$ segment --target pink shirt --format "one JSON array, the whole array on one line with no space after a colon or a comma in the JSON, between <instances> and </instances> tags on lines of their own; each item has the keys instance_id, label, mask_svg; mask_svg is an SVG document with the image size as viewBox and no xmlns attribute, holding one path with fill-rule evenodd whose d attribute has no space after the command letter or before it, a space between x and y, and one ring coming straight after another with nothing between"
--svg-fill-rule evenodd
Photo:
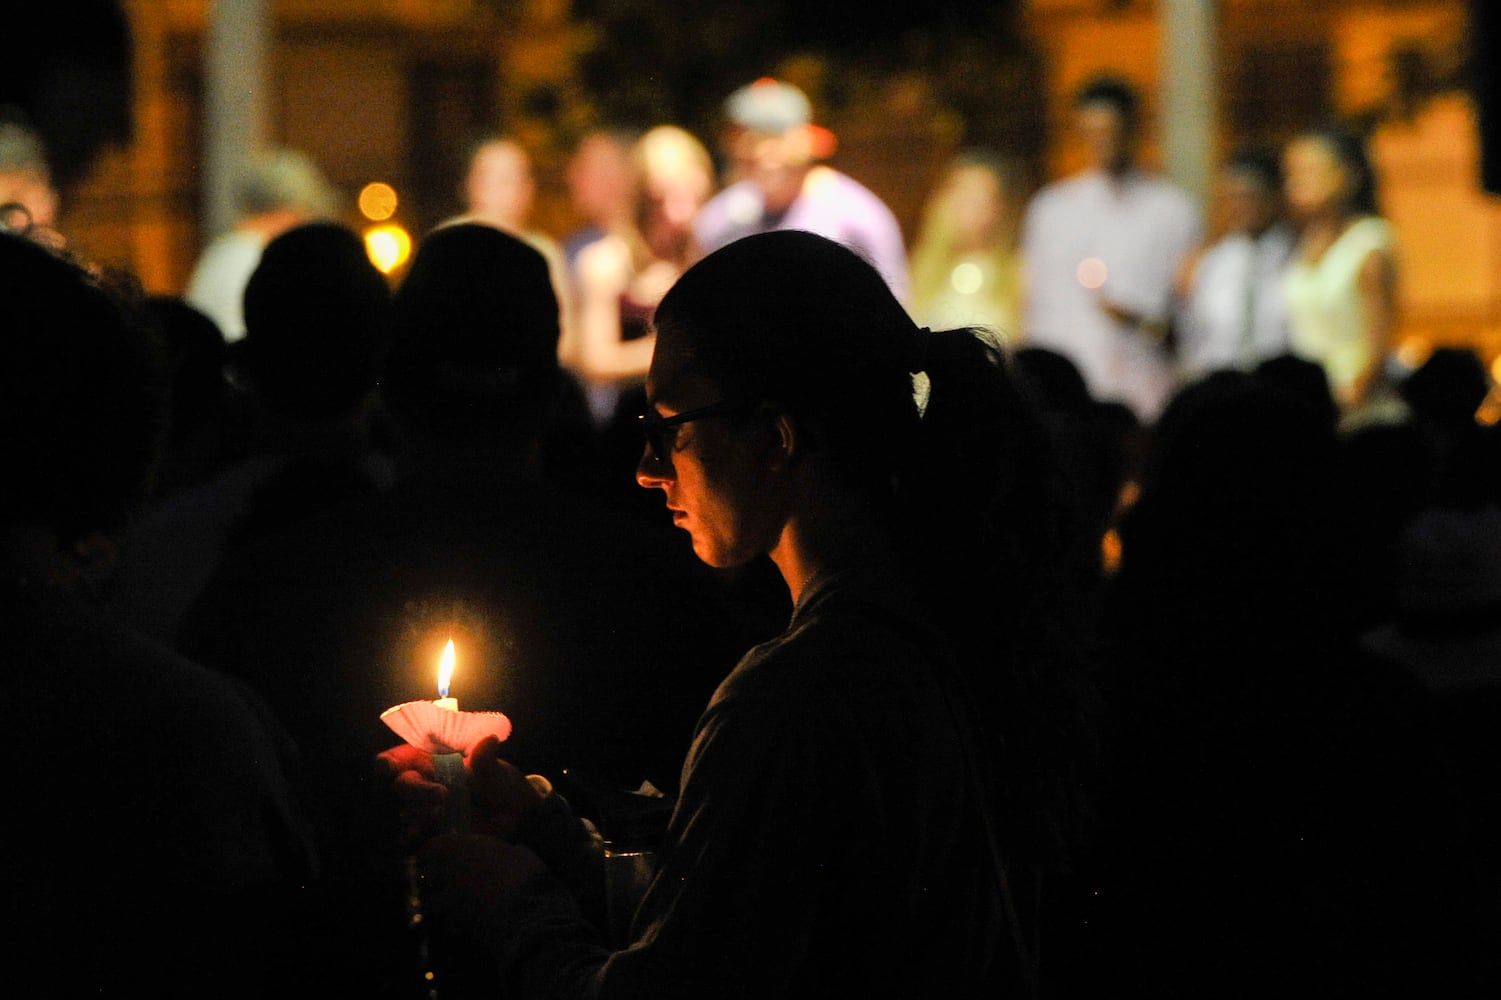
<instances>
[{"instance_id":1,"label":"pink shirt","mask_svg":"<svg viewBox=\"0 0 1501 1000\"><path fill-rule=\"evenodd\" d=\"M910 281L904 238L894 214L879 197L849 176L827 167L814 167L798 197L780 218L766 217L760 189L750 180L730 185L705 204L695 220L695 235L705 254L745 236L777 229L805 230L842 243L865 256L878 269L899 301L906 305Z\"/></svg>"}]
</instances>

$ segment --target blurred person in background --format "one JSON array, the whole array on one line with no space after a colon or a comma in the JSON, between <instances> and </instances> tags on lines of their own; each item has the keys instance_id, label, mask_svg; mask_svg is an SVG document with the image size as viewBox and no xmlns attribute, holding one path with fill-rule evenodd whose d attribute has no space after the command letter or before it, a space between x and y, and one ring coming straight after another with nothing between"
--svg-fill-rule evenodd
<instances>
[{"instance_id":1,"label":"blurred person in background","mask_svg":"<svg viewBox=\"0 0 1501 1000\"><path fill-rule=\"evenodd\" d=\"M1398 414L1401 408L1395 383L1386 370L1397 313L1397 268L1395 232L1378 207L1377 179L1362 138L1338 122L1303 131L1286 145L1283 152L1287 203L1301 234L1285 284L1290 323L1291 347L1295 354L1323 365L1346 423Z\"/></svg>"},{"instance_id":2,"label":"blurred person in background","mask_svg":"<svg viewBox=\"0 0 1501 1000\"><path fill-rule=\"evenodd\" d=\"M40 227L55 228L61 198L53 182L50 165L44 140L15 108L0 109L0 205L8 206L19 205L24 211L26 224ZM25 228L6 221L9 228Z\"/></svg>"},{"instance_id":3,"label":"blurred person in background","mask_svg":"<svg viewBox=\"0 0 1501 1000\"><path fill-rule=\"evenodd\" d=\"M630 224L634 208L634 174L631 151L638 137L636 131L615 127L598 127L585 133L576 146L565 168L565 180L571 205L580 223L564 237L563 250L570 275L576 282L576 265L579 252L611 231Z\"/></svg>"},{"instance_id":4,"label":"blurred person in background","mask_svg":"<svg viewBox=\"0 0 1501 1000\"><path fill-rule=\"evenodd\" d=\"M614 420L621 395L643 385L655 341L649 322L656 304L699 253L693 230L694 219L714 190L715 172L709 151L694 135L675 125L660 125L645 132L630 150L633 200L630 216L580 252L577 265L579 286L579 337L577 354L565 359L588 383L596 420L602 427ZM635 418L642 408L634 396L626 418L632 443L639 444ZM630 474L637 456L633 454L620 480L632 486Z\"/></svg>"},{"instance_id":5,"label":"blurred person in background","mask_svg":"<svg viewBox=\"0 0 1501 1000\"><path fill-rule=\"evenodd\" d=\"M832 132L813 123L812 104L804 92L790 83L764 76L732 93L723 107L730 124L724 140L736 167L736 179L706 204L695 222L695 234L705 254L747 235L781 228L810 231L846 245L872 262L904 305L909 297L909 271L904 237L895 216L881 198L853 178L824 163L837 146Z\"/></svg>"},{"instance_id":6,"label":"blurred person in background","mask_svg":"<svg viewBox=\"0 0 1501 1000\"><path fill-rule=\"evenodd\" d=\"M1288 350L1288 325L1283 288L1296 234L1284 214L1281 165L1276 150L1256 147L1237 150L1222 166L1218 175L1223 224L1222 235L1187 264L1184 277L1183 309L1178 330L1180 378L1191 381L1218 368L1235 368L1245 371Z\"/></svg>"},{"instance_id":7,"label":"blurred person in background","mask_svg":"<svg viewBox=\"0 0 1501 1000\"><path fill-rule=\"evenodd\" d=\"M938 184L925 205L921 226L911 251L912 289L911 311L918 322L938 329L975 324L995 330L1004 342L1014 346L1021 340L1020 314L1022 290L1021 260L1017 243L1020 209L1024 197L1021 165L988 149L961 150L946 166Z\"/></svg>"},{"instance_id":8,"label":"blurred person in background","mask_svg":"<svg viewBox=\"0 0 1501 1000\"><path fill-rule=\"evenodd\" d=\"M1127 403L1145 425L1154 422L1173 387L1174 361L1169 335L1177 279L1184 260L1202 241L1202 224L1198 208L1186 192L1139 161L1142 128L1141 99L1134 85L1108 73L1086 81L1074 94L1073 124L1089 159L1085 170L1044 186L1031 199L1024 214L1022 247L1026 276L1025 337L1029 343L1063 352L1079 366L1094 398Z\"/></svg>"}]
</instances>

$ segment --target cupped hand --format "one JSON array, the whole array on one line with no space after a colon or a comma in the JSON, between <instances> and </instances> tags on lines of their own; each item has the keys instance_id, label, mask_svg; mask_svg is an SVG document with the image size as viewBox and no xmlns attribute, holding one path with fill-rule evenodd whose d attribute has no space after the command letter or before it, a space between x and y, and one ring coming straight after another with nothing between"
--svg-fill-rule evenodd
<instances>
[{"instance_id":1,"label":"cupped hand","mask_svg":"<svg viewBox=\"0 0 1501 1000\"><path fill-rule=\"evenodd\" d=\"M434 763L431 754L403 742L376 755L375 766L378 774L390 779L397 799L401 826L399 835L404 849L413 850L444 829L447 821L446 806L448 789L437 781Z\"/></svg>"},{"instance_id":2,"label":"cupped hand","mask_svg":"<svg viewBox=\"0 0 1501 1000\"><path fill-rule=\"evenodd\" d=\"M442 920L446 926L476 930L495 903L536 875L547 871L546 866L531 849L480 833L446 833L433 838L422 849L417 857L418 889L424 916Z\"/></svg>"},{"instance_id":3,"label":"cupped hand","mask_svg":"<svg viewBox=\"0 0 1501 1000\"><path fill-rule=\"evenodd\" d=\"M547 792L549 786L538 776L527 776L500 756L500 741L492 736L483 739L472 748L468 757L469 783L472 807L472 827L475 832L513 840L522 822Z\"/></svg>"}]
</instances>

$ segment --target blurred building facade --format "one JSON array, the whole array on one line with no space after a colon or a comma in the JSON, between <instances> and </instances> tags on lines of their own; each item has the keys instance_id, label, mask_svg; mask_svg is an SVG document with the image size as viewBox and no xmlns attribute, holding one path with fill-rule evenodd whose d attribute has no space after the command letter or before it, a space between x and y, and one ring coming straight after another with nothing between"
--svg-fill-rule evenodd
<instances>
[{"instance_id":1,"label":"blurred building facade","mask_svg":"<svg viewBox=\"0 0 1501 1000\"><path fill-rule=\"evenodd\" d=\"M1333 111L1367 126L1382 185L1383 207L1398 229L1403 250L1403 334L1416 344L1474 343L1489 360L1501 352L1501 200L1483 191L1477 106L1469 80L1469 12L1461 0L1196 0L1200 21L1207 11L1214 34L1201 53L1217 80L1205 120L1166 127L1168 68L1183 65L1172 0L1028 0L1019 5L1034 77L995 78L995 107L1010 109L1007 127L983 134L941 101L927 72L883 73L878 86L846 87L829 124L841 138L835 162L889 200L911 238L928 185L957 146L996 135L1034 163L1037 183L1070 170L1079 160L1065 128L1068 94L1088 73L1116 69L1140 84L1149 99L1148 155L1164 159L1163 136L1200 133L1214 157L1247 140L1274 142ZM581 55L601 44L600 31L563 0L243 0L264 3L270 25L264 72L267 141L298 147L313 155L350 199L368 181L386 181L402 195L397 219L415 234L456 209L464 148L474 134L503 126L533 149L540 188L536 222L560 232L572 224L561 177L569 142L597 111L578 68ZM121 0L132 29L135 127L130 145L107 151L64 204L63 225L83 254L132 268L151 291L179 292L207 233L204 158L210 0ZM792 53L775 71L792 75L820 97L839 85L814 55ZM941 52L928 65L946 65Z\"/></svg>"}]
</instances>

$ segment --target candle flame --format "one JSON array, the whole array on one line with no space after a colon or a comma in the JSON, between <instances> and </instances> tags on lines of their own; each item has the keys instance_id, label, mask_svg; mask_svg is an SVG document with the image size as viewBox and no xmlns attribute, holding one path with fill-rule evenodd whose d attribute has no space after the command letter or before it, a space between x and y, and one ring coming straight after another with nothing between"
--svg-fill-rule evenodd
<instances>
[{"instance_id":1,"label":"candle flame","mask_svg":"<svg viewBox=\"0 0 1501 1000\"><path fill-rule=\"evenodd\" d=\"M455 662L455 649L453 640L449 638L441 656L438 674L438 689L440 698L447 698L449 694L449 689Z\"/></svg>"}]
</instances>

